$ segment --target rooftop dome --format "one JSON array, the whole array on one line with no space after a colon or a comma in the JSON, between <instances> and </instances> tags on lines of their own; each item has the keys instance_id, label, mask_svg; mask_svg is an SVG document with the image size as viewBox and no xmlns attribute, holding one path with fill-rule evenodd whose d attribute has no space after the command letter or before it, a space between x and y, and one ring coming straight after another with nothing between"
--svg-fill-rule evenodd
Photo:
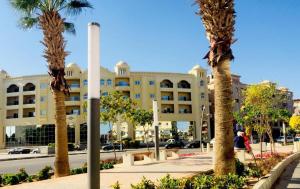
<instances>
[{"instance_id":1,"label":"rooftop dome","mask_svg":"<svg viewBox=\"0 0 300 189\"><path fill-rule=\"evenodd\" d=\"M79 66L75 63L70 63L65 67L72 68L76 68L80 69Z\"/></svg>"},{"instance_id":2,"label":"rooftop dome","mask_svg":"<svg viewBox=\"0 0 300 189\"><path fill-rule=\"evenodd\" d=\"M191 69L194 70L203 70L203 69L200 65L196 65Z\"/></svg>"},{"instance_id":3,"label":"rooftop dome","mask_svg":"<svg viewBox=\"0 0 300 189\"><path fill-rule=\"evenodd\" d=\"M129 65L124 61L119 61L116 65L116 66L121 67L126 67L124 66L128 67Z\"/></svg>"},{"instance_id":4,"label":"rooftop dome","mask_svg":"<svg viewBox=\"0 0 300 189\"><path fill-rule=\"evenodd\" d=\"M7 72L5 70L1 69L0 70L0 74L7 74Z\"/></svg>"}]
</instances>

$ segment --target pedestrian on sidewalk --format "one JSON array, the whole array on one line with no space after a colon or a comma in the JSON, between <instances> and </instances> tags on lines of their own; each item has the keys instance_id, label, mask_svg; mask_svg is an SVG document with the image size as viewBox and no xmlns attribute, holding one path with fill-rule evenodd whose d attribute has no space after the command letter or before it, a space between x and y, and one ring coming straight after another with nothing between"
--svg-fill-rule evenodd
<instances>
[{"instance_id":1,"label":"pedestrian on sidewalk","mask_svg":"<svg viewBox=\"0 0 300 189\"><path fill-rule=\"evenodd\" d=\"M238 130L237 135L234 139L234 149L237 150L244 150L245 148L245 143L243 135L243 132L239 131Z\"/></svg>"}]
</instances>

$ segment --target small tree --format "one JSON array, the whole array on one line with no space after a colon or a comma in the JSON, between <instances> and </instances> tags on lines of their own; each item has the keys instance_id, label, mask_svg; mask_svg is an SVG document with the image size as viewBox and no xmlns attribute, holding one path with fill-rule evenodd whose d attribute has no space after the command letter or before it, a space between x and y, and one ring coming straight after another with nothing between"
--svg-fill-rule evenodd
<instances>
[{"instance_id":1,"label":"small tree","mask_svg":"<svg viewBox=\"0 0 300 189\"><path fill-rule=\"evenodd\" d=\"M117 123L120 119L126 119L131 112L132 112L132 108L135 104L131 99L125 96L121 93L117 91L113 91L115 92L110 93L106 96L101 96L100 99L100 120L109 124L110 130L112 134L112 129L111 125L113 125ZM115 150L114 146L113 144L114 154ZM116 158L116 154L115 153L115 158Z\"/></svg>"},{"instance_id":2,"label":"small tree","mask_svg":"<svg viewBox=\"0 0 300 189\"><path fill-rule=\"evenodd\" d=\"M130 119L134 125L135 126L139 125L143 127L144 133L145 138L148 151L149 151L148 137L150 136L148 134L149 130L149 126L152 125L153 121L153 113L152 111L148 111L143 109L135 109L131 112ZM146 130L146 124L148 126L147 133Z\"/></svg>"}]
</instances>

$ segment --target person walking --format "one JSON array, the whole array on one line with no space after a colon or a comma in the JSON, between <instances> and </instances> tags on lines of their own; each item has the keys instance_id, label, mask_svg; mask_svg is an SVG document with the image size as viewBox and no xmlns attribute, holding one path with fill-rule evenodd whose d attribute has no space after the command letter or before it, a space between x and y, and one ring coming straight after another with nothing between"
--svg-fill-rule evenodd
<instances>
[{"instance_id":1,"label":"person walking","mask_svg":"<svg viewBox=\"0 0 300 189\"><path fill-rule=\"evenodd\" d=\"M244 150L245 148L245 143L243 135L243 132L239 131L238 130L237 135L234 139L234 149L237 150Z\"/></svg>"}]
</instances>

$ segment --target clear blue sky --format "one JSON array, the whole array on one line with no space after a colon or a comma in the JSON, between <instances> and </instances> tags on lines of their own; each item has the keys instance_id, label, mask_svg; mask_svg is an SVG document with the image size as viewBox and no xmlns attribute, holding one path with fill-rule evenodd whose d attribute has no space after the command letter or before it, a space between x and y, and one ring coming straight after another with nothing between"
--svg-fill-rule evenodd
<instances>
[{"instance_id":1,"label":"clear blue sky","mask_svg":"<svg viewBox=\"0 0 300 189\"><path fill-rule=\"evenodd\" d=\"M87 67L87 22L96 21L100 23L102 31L101 36L101 55L102 65L112 70L115 63L119 60L124 60L129 63L133 71L153 71L176 72L186 72L196 64L209 68L202 58L208 50L208 44L200 18L194 14L197 9L193 4L193 0L89 0L94 6L93 10L86 11L80 16L72 20L76 23L77 32L76 36L65 35L68 41L67 48L71 53L66 62L75 62L83 68ZM300 36L300 0L294 0L240 0L236 0L236 7L237 17L235 37L239 40L233 46L235 59L232 65L232 72L242 76L242 81L246 83L254 83L263 80L271 80L289 88L295 93L295 97L300 98L299 74L300 70ZM39 42L42 38L41 31L35 29L25 32L17 27L18 14L9 7L8 0L0 0L0 9L1 26L0 31L0 68L6 70L13 76L46 73L47 69L45 61L42 57L42 46Z\"/></svg>"}]
</instances>

